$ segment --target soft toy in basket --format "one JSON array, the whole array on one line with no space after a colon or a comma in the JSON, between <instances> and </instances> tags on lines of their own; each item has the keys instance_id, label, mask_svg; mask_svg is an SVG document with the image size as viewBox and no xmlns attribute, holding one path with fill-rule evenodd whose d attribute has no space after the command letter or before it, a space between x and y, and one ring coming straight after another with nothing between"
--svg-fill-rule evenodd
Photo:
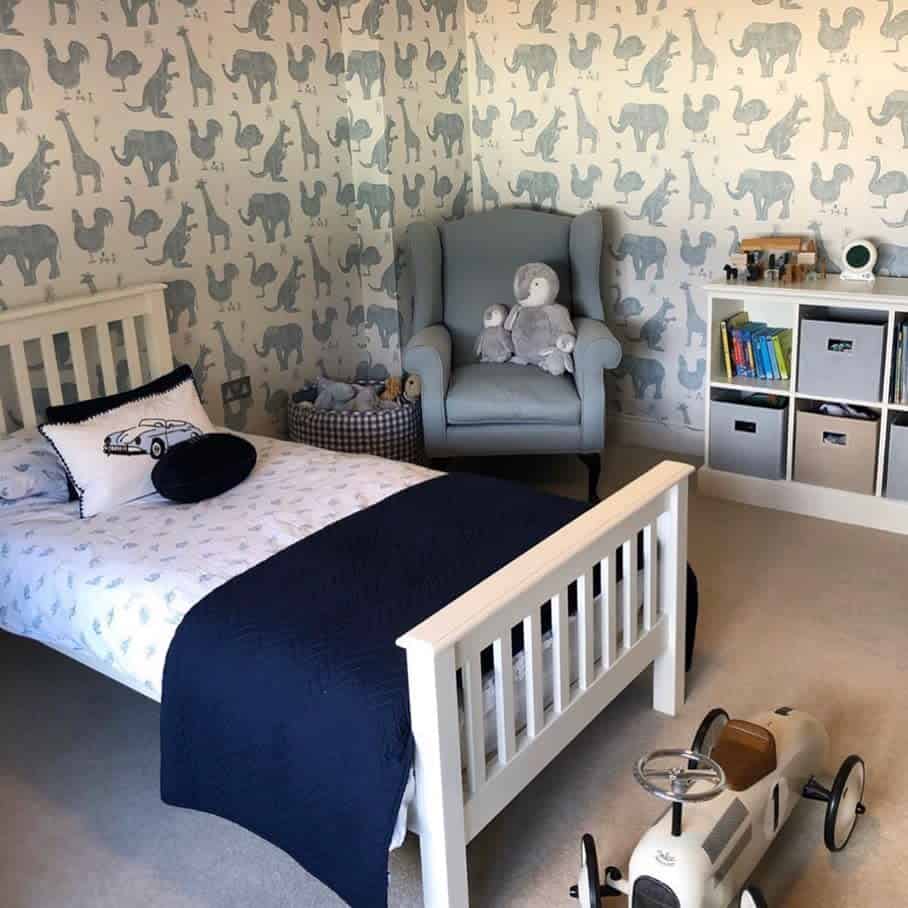
<instances>
[{"instance_id":1,"label":"soft toy in basket","mask_svg":"<svg viewBox=\"0 0 908 908\"><path fill-rule=\"evenodd\" d=\"M723 709L714 709L703 719L690 750L658 750L641 759L634 768L635 779L648 793L671 804L671 809L645 833L632 854L627 880L616 867L606 867L604 884L600 880L594 838L585 834L581 843L581 874L570 894L585 908L599 908L604 897L627 895L633 908L766 908L767 903L759 889L748 882L750 876L801 797L826 803L824 844L833 852L847 846L859 816L864 813L865 768L862 759L854 754L845 760L828 790L813 777L825 763L829 739L821 722L804 712L785 707L756 716L751 721L731 720Z\"/></svg>"},{"instance_id":2,"label":"soft toy in basket","mask_svg":"<svg viewBox=\"0 0 908 908\"><path fill-rule=\"evenodd\" d=\"M400 379L392 377L385 382L353 383L332 380L323 376L292 397L289 407L289 434L292 441L346 453L367 454L414 463L423 463L422 428L418 384L408 378L405 390Z\"/></svg>"}]
</instances>

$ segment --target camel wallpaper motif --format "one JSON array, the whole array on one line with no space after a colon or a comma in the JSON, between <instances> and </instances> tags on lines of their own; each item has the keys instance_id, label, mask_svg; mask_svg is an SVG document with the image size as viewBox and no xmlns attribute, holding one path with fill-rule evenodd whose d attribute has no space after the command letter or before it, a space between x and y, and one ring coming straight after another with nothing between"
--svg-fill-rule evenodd
<instances>
[{"instance_id":1,"label":"camel wallpaper motif","mask_svg":"<svg viewBox=\"0 0 908 908\"><path fill-rule=\"evenodd\" d=\"M848 237L869 236L882 243L881 270L908 275L908 31L908 9L886 0L820 6L816 0L750 0L735 4L670 0L246 0L102 0L92 3L0 1L0 300L10 307L149 280L168 281L168 312L175 358L195 365L212 418L239 429L280 433L288 394L321 367L330 374L380 377L398 370L411 312L403 234L411 219L455 217L501 205L530 205L567 212L601 208L606 219L605 316L626 347L624 362L609 378L612 414L648 430L664 428L667 447L688 438L696 448L703 421L706 327L702 283L717 277L740 236L756 232L813 232L833 263ZM248 375L254 398L224 405L220 385Z\"/></svg>"},{"instance_id":2,"label":"camel wallpaper motif","mask_svg":"<svg viewBox=\"0 0 908 908\"><path fill-rule=\"evenodd\" d=\"M382 0L99 0L81 3L0 1L0 301L10 307L156 280L168 282L167 311L175 359L192 364L212 418L233 428L277 434L285 430L287 396L321 368L330 375L380 377L400 370L398 285L405 263L399 252L406 223L413 218L450 216L466 209L469 181L465 62L461 19L401 2L393 10ZM248 375L253 398L223 402L220 385Z\"/></svg>"}]
</instances>

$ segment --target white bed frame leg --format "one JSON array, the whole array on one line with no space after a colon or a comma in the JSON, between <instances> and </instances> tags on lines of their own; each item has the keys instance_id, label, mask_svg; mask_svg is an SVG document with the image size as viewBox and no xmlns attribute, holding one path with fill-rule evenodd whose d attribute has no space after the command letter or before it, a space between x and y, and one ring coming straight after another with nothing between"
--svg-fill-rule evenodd
<instances>
[{"instance_id":1,"label":"white bed frame leg","mask_svg":"<svg viewBox=\"0 0 908 908\"><path fill-rule=\"evenodd\" d=\"M429 645L416 644L407 647L411 724L416 746L415 770L423 892L423 905L427 908L467 908L469 902L466 854L466 844L454 651L452 647L436 653Z\"/></svg>"},{"instance_id":2,"label":"white bed frame leg","mask_svg":"<svg viewBox=\"0 0 908 908\"><path fill-rule=\"evenodd\" d=\"M677 715L685 699L686 582L687 578L687 524L688 484L686 480L679 483L669 491L669 508L658 520L658 539L661 550L660 565L660 587L663 592L662 600L664 637L661 654L654 660L653 675L653 706L655 710L673 716Z\"/></svg>"}]
</instances>

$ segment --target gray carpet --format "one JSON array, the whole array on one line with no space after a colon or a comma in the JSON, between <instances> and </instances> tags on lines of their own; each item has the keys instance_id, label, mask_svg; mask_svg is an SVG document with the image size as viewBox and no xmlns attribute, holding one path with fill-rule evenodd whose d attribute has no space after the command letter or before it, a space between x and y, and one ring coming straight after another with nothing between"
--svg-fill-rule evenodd
<instances>
[{"instance_id":1,"label":"gray carpet","mask_svg":"<svg viewBox=\"0 0 908 908\"><path fill-rule=\"evenodd\" d=\"M822 805L802 803L755 876L773 905L795 908L906 904L908 801L902 765L908 752L908 619L905 604L908 574L906 539L692 496L689 553L701 582L701 619L696 666L690 677L688 703L674 721L651 712L646 678L632 686L470 846L468 854L473 905L570 906L566 891L576 875L578 840L584 830L596 834L602 861L624 866L637 839L661 809L635 785L629 770L638 755L657 746L686 746L705 711L721 704L737 716L787 703L811 710L828 724L833 744L829 772L852 750L868 760L868 811L847 851L832 857L822 848ZM158 706L42 647L0 634L0 902L4 908L129 908L283 908L342 904L278 850L224 821L164 807L158 799ZM584 470L573 458L524 460L505 469L566 494L583 494ZM412 836L391 860L391 905L420 905L418 847ZM609 453L606 485L616 487L658 459L653 452L616 448Z\"/></svg>"}]
</instances>

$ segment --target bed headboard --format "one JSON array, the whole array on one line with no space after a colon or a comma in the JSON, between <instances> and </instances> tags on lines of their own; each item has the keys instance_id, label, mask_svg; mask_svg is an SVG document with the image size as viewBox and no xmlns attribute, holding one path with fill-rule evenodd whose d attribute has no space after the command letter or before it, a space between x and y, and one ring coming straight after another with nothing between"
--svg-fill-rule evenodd
<instances>
[{"instance_id":1,"label":"bed headboard","mask_svg":"<svg viewBox=\"0 0 908 908\"><path fill-rule=\"evenodd\" d=\"M14 430L20 422L29 429L42 421L45 406L77 401L138 386L173 369L164 297L165 284L153 284L99 293L88 297L11 309L0 313L0 436Z\"/></svg>"}]
</instances>

